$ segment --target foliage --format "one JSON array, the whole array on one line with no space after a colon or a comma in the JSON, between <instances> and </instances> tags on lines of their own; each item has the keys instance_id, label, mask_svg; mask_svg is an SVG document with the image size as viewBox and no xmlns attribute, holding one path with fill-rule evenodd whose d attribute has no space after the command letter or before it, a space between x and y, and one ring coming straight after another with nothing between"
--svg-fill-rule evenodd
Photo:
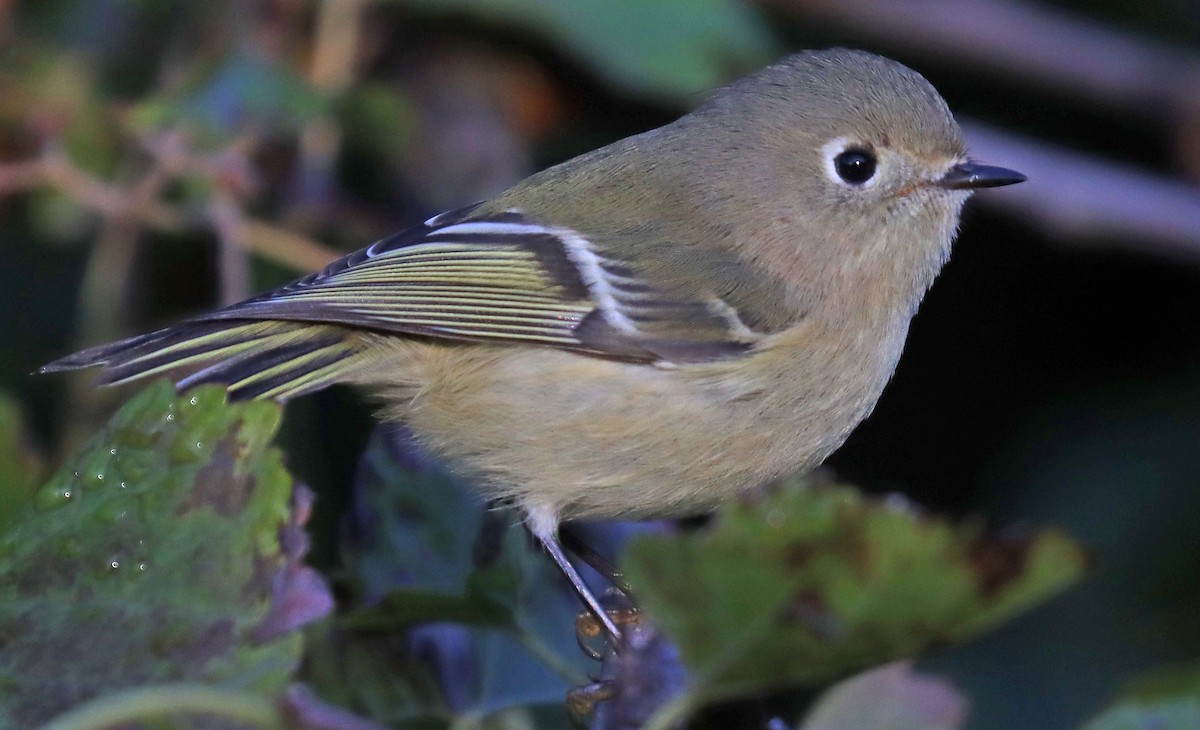
<instances>
[{"instance_id":1,"label":"foliage","mask_svg":"<svg viewBox=\"0 0 1200 730\"><path fill-rule=\"evenodd\" d=\"M311 666L314 686L328 698L376 718L402 724L465 716L481 717L533 705L561 706L567 686L584 681L588 667L574 637L575 597L563 589L551 562L535 550L511 511L486 511L477 496L420 456L406 438L380 430L368 448L356 487L357 519L344 551L344 579L356 597L336 636L326 636ZM433 674L410 656L414 650L434 657L433 666L454 667L453 676ZM400 649L409 630L411 643L425 648ZM345 673L352 672L358 681L344 682Z\"/></svg>"},{"instance_id":2,"label":"foliage","mask_svg":"<svg viewBox=\"0 0 1200 730\"><path fill-rule=\"evenodd\" d=\"M944 521L924 517L903 503L869 501L852 489L794 481L781 485L758 504L735 505L721 513L711 530L683 536L646 536L631 544L625 567L642 603L657 625L678 643L683 660L695 678L690 698L697 702L837 678L857 669L966 639L1061 590L1082 575L1086 560L1079 547L1054 530L1013 538L989 538L972 526L956 528Z\"/></svg>"},{"instance_id":3,"label":"foliage","mask_svg":"<svg viewBox=\"0 0 1200 730\"><path fill-rule=\"evenodd\" d=\"M220 389L207 388L176 398L170 385L162 382L128 403L79 455L67 463L9 518L0 539L0 629L5 649L0 655L0 724L29 728L80 702L124 688L187 680L267 693L282 691L300 659L299 636L276 637L268 623L278 617L271 604L290 561L279 535L288 520L292 483L270 441L278 423L279 407L264 402L228 407Z\"/></svg>"},{"instance_id":4,"label":"foliage","mask_svg":"<svg viewBox=\"0 0 1200 730\"><path fill-rule=\"evenodd\" d=\"M222 705L244 722L274 723L273 703L295 679L305 678L324 702L397 727L448 727L467 718L508 727L562 726L565 690L586 683L589 664L576 644L574 599L507 513L488 511L461 485L423 458L403 436L378 435L364 460L357 491L359 519L345 548L343 582L352 609L340 620L311 631L304 643L293 629L323 615L330 604L321 580L302 565L304 500L287 509L292 482L268 443L278 423L279 407L261 402L229 405L220 389L206 387L178 397L162 382L128 403L83 451L7 517L9 527L0 537L0 634L7 636L0 668L1 704L8 724L29 726L82 702L69 721ZM1078 549L1052 532L1000 543L885 502L866 502L852 490L792 482L753 504L734 504L709 528L693 534L642 536L630 548L626 565L652 625L659 624L680 647L608 680L608 691L627 692L664 670L686 680L659 699L668 718L719 698L753 697L799 685L821 684L887 658L916 654L935 642L960 640L1054 591L1079 573L1083 561ZM629 645L607 662L629 662L638 650ZM838 716L837 701L816 716Z\"/></svg>"}]
</instances>

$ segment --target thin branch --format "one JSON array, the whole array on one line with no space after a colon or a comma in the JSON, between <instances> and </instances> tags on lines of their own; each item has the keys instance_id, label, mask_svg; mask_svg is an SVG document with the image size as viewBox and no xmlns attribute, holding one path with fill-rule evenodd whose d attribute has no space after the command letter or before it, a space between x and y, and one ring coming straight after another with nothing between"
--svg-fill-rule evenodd
<instances>
[{"instance_id":1,"label":"thin branch","mask_svg":"<svg viewBox=\"0 0 1200 730\"><path fill-rule=\"evenodd\" d=\"M324 0L319 3L311 66L309 76L311 83L319 90L330 95L342 94L353 82L360 40L362 14L366 4L365 0Z\"/></svg>"},{"instance_id":2,"label":"thin branch","mask_svg":"<svg viewBox=\"0 0 1200 730\"><path fill-rule=\"evenodd\" d=\"M208 206L209 217L217 237L218 243L219 301L222 306L233 304L248 297L249 261L247 255L246 238L243 212L237 199L227 191L218 188Z\"/></svg>"},{"instance_id":3,"label":"thin branch","mask_svg":"<svg viewBox=\"0 0 1200 730\"><path fill-rule=\"evenodd\" d=\"M169 231L178 231L186 228L185 217L178 211L158 201L153 197L133 194L122 187L106 183L92 176L74 164L61 151L53 150L46 153L37 163L41 172L41 176L27 175L23 181L26 189L44 186L55 187L75 201L107 218L137 221L158 230ZM1 194L16 190L0 190Z\"/></svg>"},{"instance_id":4,"label":"thin branch","mask_svg":"<svg viewBox=\"0 0 1200 730\"><path fill-rule=\"evenodd\" d=\"M119 186L111 185L91 176L65 158L53 154L42 158L0 165L0 197L44 187L56 188L77 202L102 215L130 218L150 229L161 232L179 232L204 228L204 218L187 214L175 207L156 201L144 201L132 206L129 192ZM249 251L294 270L305 273L319 269L342 254L311 238L264 221L248 218L242 221L243 232L240 239Z\"/></svg>"},{"instance_id":5,"label":"thin branch","mask_svg":"<svg viewBox=\"0 0 1200 730\"><path fill-rule=\"evenodd\" d=\"M265 258L298 271L309 272L323 268L343 254L308 237L266 222L246 217L242 222L242 243L251 251Z\"/></svg>"},{"instance_id":6,"label":"thin branch","mask_svg":"<svg viewBox=\"0 0 1200 730\"><path fill-rule=\"evenodd\" d=\"M354 81L359 52L362 18L367 0L324 0L318 4L309 79L315 88L331 99L341 96ZM306 124L300 133L299 194L302 205L313 202L323 206L329 199L334 165L343 140L340 126L328 116L321 116Z\"/></svg>"},{"instance_id":7,"label":"thin branch","mask_svg":"<svg viewBox=\"0 0 1200 730\"><path fill-rule=\"evenodd\" d=\"M759 0L765 4L810 19L825 20L901 48L950 59L963 66L978 66L999 74L1033 82L1045 88L1143 114L1167 116L1195 101L1200 80L1200 56L1184 47L1140 37L1082 16L1024 0L779 0Z\"/></svg>"},{"instance_id":8,"label":"thin branch","mask_svg":"<svg viewBox=\"0 0 1200 730\"><path fill-rule=\"evenodd\" d=\"M45 161L39 157L34 159L0 165L0 198L16 193L32 189L48 184L48 178Z\"/></svg>"},{"instance_id":9,"label":"thin branch","mask_svg":"<svg viewBox=\"0 0 1200 730\"><path fill-rule=\"evenodd\" d=\"M1026 183L977 196L980 202L1050 231L1061 239L1084 237L1124 247L1200 260L1200 191L1193 185L1157 176L1139 169L1013 134L976 122L963 123L973 157L1021 171L1029 177Z\"/></svg>"}]
</instances>

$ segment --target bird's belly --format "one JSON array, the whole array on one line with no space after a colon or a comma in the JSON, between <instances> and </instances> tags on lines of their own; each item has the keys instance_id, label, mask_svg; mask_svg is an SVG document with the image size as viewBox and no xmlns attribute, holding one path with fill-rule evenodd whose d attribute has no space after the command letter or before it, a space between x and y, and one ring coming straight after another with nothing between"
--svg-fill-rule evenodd
<instances>
[{"instance_id":1,"label":"bird's belly","mask_svg":"<svg viewBox=\"0 0 1200 730\"><path fill-rule=\"evenodd\" d=\"M814 467L840 444L874 404L892 366L880 377L858 377L856 387L847 388L836 373L803 374L771 371L749 380L739 366L660 368L609 361L556 350L441 346L410 360L401 392L386 400L405 404L385 415L407 422L423 443L489 495L511 498L526 508L547 510L562 517L651 517L695 514L786 474ZM475 378L454 377L463 367L475 371ZM792 367L813 368L820 364L799 362Z\"/></svg>"}]
</instances>

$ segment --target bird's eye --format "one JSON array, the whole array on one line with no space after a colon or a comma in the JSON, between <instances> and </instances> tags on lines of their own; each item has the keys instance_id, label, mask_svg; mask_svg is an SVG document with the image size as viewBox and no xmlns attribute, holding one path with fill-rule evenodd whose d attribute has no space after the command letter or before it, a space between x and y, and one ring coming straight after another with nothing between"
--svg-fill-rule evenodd
<instances>
[{"instance_id":1,"label":"bird's eye","mask_svg":"<svg viewBox=\"0 0 1200 730\"><path fill-rule=\"evenodd\" d=\"M840 152L834 159L834 169L841 180L851 185L861 185L869 181L876 172L877 162L873 153L863 148L853 147Z\"/></svg>"}]
</instances>

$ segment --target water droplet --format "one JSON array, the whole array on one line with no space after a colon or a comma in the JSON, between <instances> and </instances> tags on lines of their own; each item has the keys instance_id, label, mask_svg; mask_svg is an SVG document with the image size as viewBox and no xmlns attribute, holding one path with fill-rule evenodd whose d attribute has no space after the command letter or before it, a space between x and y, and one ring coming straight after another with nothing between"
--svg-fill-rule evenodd
<instances>
[{"instance_id":1,"label":"water droplet","mask_svg":"<svg viewBox=\"0 0 1200 730\"><path fill-rule=\"evenodd\" d=\"M188 402L192 405L196 405L198 401L197 397L194 395L192 396L191 396Z\"/></svg>"},{"instance_id":2,"label":"water droplet","mask_svg":"<svg viewBox=\"0 0 1200 730\"><path fill-rule=\"evenodd\" d=\"M111 560L108 565L110 569L115 570L120 567L119 561L115 560Z\"/></svg>"},{"instance_id":3,"label":"water droplet","mask_svg":"<svg viewBox=\"0 0 1200 730\"><path fill-rule=\"evenodd\" d=\"M172 422L174 419L174 414L172 413L168 413L165 418L164 420L168 422Z\"/></svg>"},{"instance_id":4,"label":"water droplet","mask_svg":"<svg viewBox=\"0 0 1200 730\"><path fill-rule=\"evenodd\" d=\"M94 488L102 486L105 478L105 472L101 470L97 470L95 471L89 471L86 479L80 480L80 488Z\"/></svg>"},{"instance_id":5,"label":"water droplet","mask_svg":"<svg viewBox=\"0 0 1200 730\"><path fill-rule=\"evenodd\" d=\"M195 463L201 460L203 455L203 443L180 440L175 443L170 450L170 457L173 463L180 464L188 464Z\"/></svg>"},{"instance_id":6,"label":"water droplet","mask_svg":"<svg viewBox=\"0 0 1200 730\"><path fill-rule=\"evenodd\" d=\"M139 563L138 568L139 571L145 571L147 567L147 563Z\"/></svg>"},{"instance_id":7,"label":"water droplet","mask_svg":"<svg viewBox=\"0 0 1200 730\"><path fill-rule=\"evenodd\" d=\"M72 498L72 491L70 487L49 485L38 490L34 499L35 505L40 509L47 509L61 506L69 502Z\"/></svg>"},{"instance_id":8,"label":"water droplet","mask_svg":"<svg viewBox=\"0 0 1200 730\"><path fill-rule=\"evenodd\" d=\"M116 447L113 447L109 449L109 453L114 456L118 453Z\"/></svg>"},{"instance_id":9,"label":"water droplet","mask_svg":"<svg viewBox=\"0 0 1200 730\"><path fill-rule=\"evenodd\" d=\"M121 481L119 485L121 489L123 489L127 488L127 484L125 481Z\"/></svg>"}]
</instances>

